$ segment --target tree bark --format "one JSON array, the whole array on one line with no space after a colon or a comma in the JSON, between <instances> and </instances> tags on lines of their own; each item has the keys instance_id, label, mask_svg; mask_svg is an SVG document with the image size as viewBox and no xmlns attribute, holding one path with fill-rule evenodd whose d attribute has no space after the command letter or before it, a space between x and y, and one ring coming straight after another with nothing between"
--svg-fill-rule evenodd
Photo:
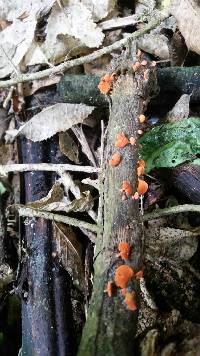
<instances>
[{"instance_id":1,"label":"tree bark","mask_svg":"<svg viewBox=\"0 0 200 356\"><path fill-rule=\"evenodd\" d=\"M121 290L117 288L113 291L113 296L109 297L104 291L108 282L114 279L116 268L123 264L127 264L136 272L142 269L143 241L143 231L139 209L139 201L132 199L130 195L126 200L122 199L122 194L120 191L123 181L129 181L132 187L134 193L136 190L138 179L136 171L138 159L138 145L128 145L122 149L118 149L122 157L122 160L118 167L109 167L108 162L114 152L116 152L115 143L117 133L124 132L128 138L133 137L137 140L139 124L138 119L139 115L143 113L147 102L152 95L156 85L155 71L151 69L149 81L145 82L143 78L143 73L133 75L130 71L124 75L120 75L115 83L111 96L111 103L109 123L107 131L107 146L104 159L105 165L105 179L103 183L104 209L103 233L98 238L96 247L95 270L95 277L93 293L88 319L85 326L79 351L79 356L101 356L105 355L114 356L122 355L126 356L133 355L134 351L134 338L137 328L137 320L139 305L139 285L138 280L134 279L130 288L136 292L136 298L138 307L136 311L129 310L124 301ZM118 249L118 245L121 241L128 242L131 247L131 253L127 262L125 262L117 255Z\"/></svg>"}]
</instances>

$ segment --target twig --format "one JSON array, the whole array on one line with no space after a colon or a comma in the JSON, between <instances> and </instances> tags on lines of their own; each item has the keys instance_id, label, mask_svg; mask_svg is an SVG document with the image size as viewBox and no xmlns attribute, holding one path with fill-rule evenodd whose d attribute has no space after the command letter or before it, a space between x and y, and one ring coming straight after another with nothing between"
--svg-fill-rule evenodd
<instances>
[{"instance_id":1,"label":"twig","mask_svg":"<svg viewBox=\"0 0 200 356\"><path fill-rule=\"evenodd\" d=\"M200 214L200 205L186 204L182 205L179 205L168 208L161 209L157 209L152 212L153 213L148 213L144 215L143 214L142 220L145 221L146 221L158 218L169 215L174 214L182 213L187 212L199 212Z\"/></svg>"},{"instance_id":2,"label":"twig","mask_svg":"<svg viewBox=\"0 0 200 356\"><path fill-rule=\"evenodd\" d=\"M104 21L98 24L101 29L104 30L108 30L118 28L120 28L132 25L132 26L141 21L141 15L134 14L134 15L123 17L119 17Z\"/></svg>"},{"instance_id":3,"label":"twig","mask_svg":"<svg viewBox=\"0 0 200 356\"><path fill-rule=\"evenodd\" d=\"M81 172L92 173L99 172L99 168L88 166L82 166L67 164L62 164L42 163L34 164L16 164L0 165L0 175L4 176L10 173L33 171L53 171L58 173L59 174L63 173L67 171L72 171Z\"/></svg>"},{"instance_id":4,"label":"twig","mask_svg":"<svg viewBox=\"0 0 200 356\"><path fill-rule=\"evenodd\" d=\"M31 217L45 218L45 219L54 221L58 222L62 222L69 225L74 226L81 228L87 229L94 232L99 232L100 228L98 225L88 223L77 219L62 215L56 214L51 213L46 211L40 211L36 209L35 209L20 207L18 211L20 216Z\"/></svg>"},{"instance_id":5,"label":"twig","mask_svg":"<svg viewBox=\"0 0 200 356\"><path fill-rule=\"evenodd\" d=\"M169 16L166 14L161 13L158 19L154 19L142 28L123 39L117 41L111 45L100 49L88 55L68 61L62 63L57 66L39 72L27 74L20 74L20 77L13 79L2 81L0 81L0 87L3 88L15 85L21 82L26 82L36 80L56 74L61 73L70 68L87 63L91 62L100 57L113 51L117 50L126 45L127 41L133 40L141 36L158 26L164 19Z\"/></svg>"}]
</instances>

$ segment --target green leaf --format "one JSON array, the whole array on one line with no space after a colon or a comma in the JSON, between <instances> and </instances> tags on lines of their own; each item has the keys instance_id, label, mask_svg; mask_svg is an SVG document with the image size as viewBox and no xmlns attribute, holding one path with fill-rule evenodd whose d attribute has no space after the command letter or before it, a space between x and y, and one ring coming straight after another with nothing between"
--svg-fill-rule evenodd
<instances>
[{"instance_id":1,"label":"green leaf","mask_svg":"<svg viewBox=\"0 0 200 356\"><path fill-rule=\"evenodd\" d=\"M140 140L142 147L140 150L140 156L146 162L145 170L147 173L154 168L165 167L174 167L184 162L190 162L197 158L196 155L200 153L200 119L192 117L187 119L184 119L175 123L170 123L161 125L154 128L145 134L143 136Z\"/></svg>"}]
</instances>

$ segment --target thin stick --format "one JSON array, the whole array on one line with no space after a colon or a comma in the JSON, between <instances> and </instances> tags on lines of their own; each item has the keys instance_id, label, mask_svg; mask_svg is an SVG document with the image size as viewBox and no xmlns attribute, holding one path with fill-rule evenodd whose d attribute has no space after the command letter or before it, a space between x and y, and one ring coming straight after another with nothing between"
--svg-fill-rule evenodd
<instances>
[{"instance_id":1,"label":"thin stick","mask_svg":"<svg viewBox=\"0 0 200 356\"><path fill-rule=\"evenodd\" d=\"M19 83L31 81L36 80L53 75L60 73L62 73L66 70L75 66L81 65L93 61L98 58L113 51L117 50L126 45L127 41L133 40L141 36L158 26L164 19L169 16L165 14L160 14L159 18L151 20L147 25L123 39L117 41L111 45L100 49L88 55L82 57L67 61L56 66L39 72L27 74L20 74L20 77L13 79L2 81L0 81L0 87L3 88L18 84Z\"/></svg>"},{"instance_id":2,"label":"thin stick","mask_svg":"<svg viewBox=\"0 0 200 356\"><path fill-rule=\"evenodd\" d=\"M99 232L100 228L98 225L88 223L77 219L62 215L52 213L45 211L40 211L36 209L26 208L22 207L18 209L20 217L21 216L30 217L46 218L45 219L54 221L58 222L62 222L69 225L74 226L81 228L87 229L94 232Z\"/></svg>"},{"instance_id":3,"label":"thin stick","mask_svg":"<svg viewBox=\"0 0 200 356\"><path fill-rule=\"evenodd\" d=\"M157 209L152 212L153 213L148 213L142 216L142 220L145 221L146 221L158 218L169 215L181 213L188 212L199 212L200 214L200 205L186 204L182 205L179 205L168 208L161 209Z\"/></svg>"},{"instance_id":4,"label":"thin stick","mask_svg":"<svg viewBox=\"0 0 200 356\"><path fill-rule=\"evenodd\" d=\"M27 163L29 164L16 164L0 165L0 175L6 175L9 173L23 172L32 171L53 171L58 173L59 174L63 173L67 171L72 171L81 172L92 173L99 172L99 168L88 166L82 166L67 164L62 164L42 163L31 164Z\"/></svg>"}]
</instances>

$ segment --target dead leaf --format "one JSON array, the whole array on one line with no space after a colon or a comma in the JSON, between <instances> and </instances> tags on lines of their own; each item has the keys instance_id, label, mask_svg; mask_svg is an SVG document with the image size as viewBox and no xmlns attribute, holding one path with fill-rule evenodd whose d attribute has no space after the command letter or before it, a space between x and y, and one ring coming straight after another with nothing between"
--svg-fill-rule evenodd
<instances>
[{"instance_id":1,"label":"dead leaf","mask_svg":"<svg viewBox=\"0 0 200 356\"><path fill-rule=\"evenodd\" d=\"M79 152L78 146L77 145L71 136L66 132L62 132L60 133L59 134L59 147L61 152L65 155L72 161L77 164L81 163L80 162L78 158Z\"/></svg>"},{"instance_id":2,"label":"dead leaf","mask_svg":"<svg viewBox=\"0 0 200 356\"><path fill-rule=\"evenodd\" d=\"M200 54L199 27L200 29L200 10L199 1L195 0L172 0L171 3L171 12L176 19L177 20L178 26L185 40L188 49L197 53Z\"/></svg>"},{"instance_id":3,"label":"dead leaf","mask_svg":"<svg viewBox=\"0 0 200 356\"><path fill-rule=\"evenodd\" d=\"M25 135L29 139L35 142L44 140L53 136L58 132L65 131L72 127L75 124L83 122L86 117L94 110L94 107L81 104L71 104L59 103L52 106L48 107L39 113L32 117L33 118L23 125L17 130L8 130L6 133L6 141L12 141L19 135Z\"/></svg>"},{"instance_id":4,"label":"dead leaf","mask_svg":"<svg viewBox=\"0 0 200 356\"><path fill-rule=\"evenodd\" d=\"M18 72L18 67L33 42L35 30L38 18L48 12L55 0L43 0L32 2L25 2L21 0L16 1L12 0L6 2L1 0L0 3L0 20L6 21L6 25L0 33L0 78L7 76L14 72ZM19 17L25 13L31 13L27 18L22 21Z\"/></svg>"},{"instance_id":5,"label":"dead leaf","mask_svg":"<svg viewBox=\"0 0 200 356\"><path fill-rule=\"evenodd\" d=\"M70 212L82 212L89 211L92 209L93 205L94 204L93 199L89 191L85 191L80 198L75 199L70 202L69 201L65 196L61 201L57 201L49 203L46 204L40 207L40 210L43 210L51 212L52 211L62 211L67 213ZM28 207L32 208L32 204L30 203Z\"/></svg>"},{"instance_id":6,"label":"dead leaf","mask_svg":"<svg viewBox=\"0 0 200 356\"><path fill-rule=\"evenodd\" d=\"M33 44L35 48L31 55L31 65L36 64L43 63L45 57L46 59L45 63L48 61L52 63L57 63L62 61L65 57L69 58L72 56L85 53L84 51L89 48L99 47L102 43L104 35L101 29L94 23L91 12L81 1L73 0L63 1L63 7L57 1L53 7L47 23L46 32L46 37L45 41L41 46L36 43ZM30 65L30 61L26 60L27 64Z\"/></svg>"},{"instance_id":7,"label":"dead leaf","mask_svg":"<svg viewBox=\"0 0 200 356\"><path fill-rule=\"evenodd\" d=\"M72 279L74 284L78 288L83 291L84 289L84 275L83 266L81 258L81 245L78 241L75 234L72 229L72 228L64 224L60 223L55 223L55 233L53 234L55 247L54 248L55 252L60 260L64 269L68 272Z\"/></svg>"},{"instance_id":8,"label":"dead leaf","mask_svg":"<svg viewBox=\"0 0 200 356\"><path fill-rule=\"evenodd\" d=\"M56 182L51 189L46 197L36 201L27 203L26 207L40 210L51 211L62 211L67 213L72 211L75 212L81 212L90 211L92 208L94 203L93 198L90 193L90 191L85 191L81 193L80 193L78 198L71 201L67 196L64 196L64 192L62 188L61 187L60 182Z\"/></svg>"},{"instance_id":9,"label":"dead leaf","mask_svg":"<svg viewBox=\"0 0 200 356\"><path fill-rule=\"evenodd\" d=\"M190 95L184 94L181 97L170 112L167 114L166 121L173 123L174 122L179 121L185 118L185 119L188 118L189 114L189 107L190 99Z\"/></svg>"},{"instance_id":10,"label":"dead leaf","mask_svg":"<svg viewBox=\"0 0 200 356\"><path fill-rule=\"evenodd\" d=\"M157 27L148 33L138 39L138 44L139 48L149 53L162 59L169 59L171 50L170 46L170 42L168 38L165 34L166 29L167 30L175 31L177 26L175 19L171 16L165 20Z\"/></svg>"},{"instance_id":11,"label":"dead leaf","mask_svg":"<svg viewBox=\"0 0 200 356\"><path fill-rule=\"evenodd\" d=\"M49 204L62 201L64 196L64 192L59 183L55 183L52 188L49 192L47 196L41 199L27 204L26 206L30 208L36 209L40 209L44 208Z\"/></svg>"},{"instance_id":12,"label":"dead leaf","mask_svg":"<svg viewBox=\"0 0 200 356\"><path fill-rule=\"evenodd\" d=\"M150 255L152 259L157 259L163 257L173 260L177 262L186 261L192 257L196 251L198 246L198 241L197 237L200 233L195 233L183 230L166 227L166 228L162 227L160 228L153 227L145 230L145 250L146 254Z\"/></svg>"}]
</instances>

